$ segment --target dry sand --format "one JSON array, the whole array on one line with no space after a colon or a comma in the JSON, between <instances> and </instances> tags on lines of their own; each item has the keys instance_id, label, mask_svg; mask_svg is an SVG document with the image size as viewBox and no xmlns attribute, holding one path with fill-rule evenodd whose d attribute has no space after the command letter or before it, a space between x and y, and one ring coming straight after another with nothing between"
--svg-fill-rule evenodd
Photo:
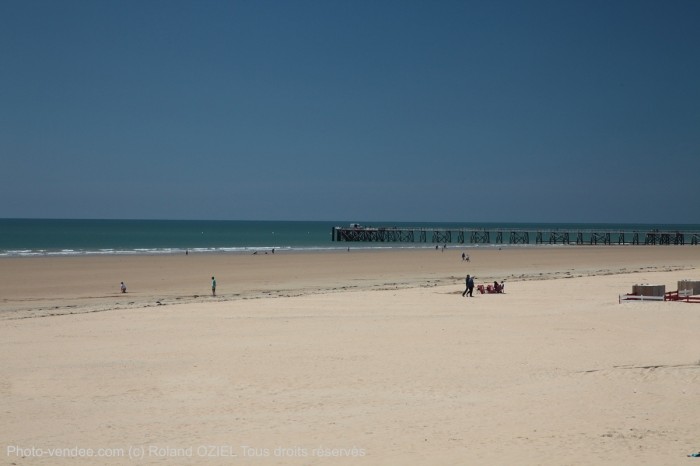
<instances>
[{"instance_id":1,"label":"dry sand","mask_svg":"<svg viewBox=\"0 0 700 466\"><path fill-rule=\"evenodd\" d=\"M0 439L0 464L280 464L387 465L546 464L557 465L626 464L673 465L698 463L685 455L700 450L700 304L617 301L635 283L665 284L672 291L680 279L700 279L700 248L691 246L470 248L471 262L461 262L461 250L412 250L302 254L81 257L0 259ZM506 294L461 298L465 273L477 274L478 283L506 279ZM210 276L217 276L219 297L210 297ZM121 280L127 281L129 293L118 293Z\"/></svg>"}]
</instances>

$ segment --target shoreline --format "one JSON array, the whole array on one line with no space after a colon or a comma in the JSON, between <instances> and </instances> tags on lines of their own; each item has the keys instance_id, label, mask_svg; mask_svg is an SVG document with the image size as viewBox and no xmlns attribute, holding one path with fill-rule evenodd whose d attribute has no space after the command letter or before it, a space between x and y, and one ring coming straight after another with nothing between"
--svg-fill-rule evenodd
<instances>
[{"instance_id":1,"label":"shoreline","mask_svg":"<svg viewBox=\"0 0 700 466\"><path fill-rule=\"evenodd\" d=\"M0 260L16 258L90 257L102 257L145 256L153 257L187 255L213 255L222 254L237 255L277 253L296 254L308 254L329 253L353 251L405 251L442 250L442 244L433 243L369 242L344 242L342 246L257 246L235 247L198 247L192 248L172 247L128 249L115 249L109 248L92 250L60 249L52 250L6 250L0 253ZM593 248L616 248L621 247L638 248L642 247L655 248L700 248L698 245L686 244L670 244L666 245L656 244L635 244L629 243L594 244L530 243L526 244L476 243L446 243L445 251L473 251L499 249L526 249Z\"/></svg>"}]
</instances>

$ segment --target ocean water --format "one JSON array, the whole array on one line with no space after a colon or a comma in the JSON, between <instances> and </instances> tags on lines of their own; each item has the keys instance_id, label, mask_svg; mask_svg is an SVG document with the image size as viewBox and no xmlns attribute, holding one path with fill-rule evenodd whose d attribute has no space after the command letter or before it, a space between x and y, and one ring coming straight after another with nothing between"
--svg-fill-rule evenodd
<instances>
[{"instance_id":1,"label":"ocean water","mask_svg":"<svg viewBox=\"0 0 700 466\"><path fill-rule=\"evenodd\" d=\"M351 221L220 221L168 220L87 220L65 219L0 219L0 257L19 256L101 255L110 254L177 254L190 252L242 252L278 250L319 250L377 248L435 248L429 235L426 243L369 243L332 241L332 227L350 227ZM463 229L514 229L535 231L539 229L552 229L590 231L650 231L654 229L665 231L700 232L700 225L586 224L465 223L404 222L358 222L365 226L388 227ZM489 246L451 243L448 247L466 246L485 247ZM535 243L533 234L529 243Z\"/></svg>"}]
</instances>

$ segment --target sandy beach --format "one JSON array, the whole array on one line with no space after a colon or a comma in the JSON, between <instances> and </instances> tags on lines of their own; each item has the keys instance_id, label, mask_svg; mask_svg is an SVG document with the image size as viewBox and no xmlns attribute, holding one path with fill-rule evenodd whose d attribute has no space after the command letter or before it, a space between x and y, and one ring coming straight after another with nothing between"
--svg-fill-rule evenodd
<instances>
[{"instance_id":1,"label":"sandy beach","mask_svg":"<svg viewBox=\"0 0 700 466\"><path fill-rule=\"evenodd\" d=\"M457 464L648 465L697 464L688 454L700 451L700 304L661 302L618 302L618 296L640 283L661 284L674 291L678 280L700 280L700 248L693 246L558 246L554 247L368 251L306 253L20 258L0 259L0 410L1 464L108 464L453 465ZM505 280L506 294L461 297L467 272L477 276L477 283ZM211 297L211 275L217 277L217 297ZM127 283L128 293L119 293L119 282ZM460 260L465 250L471 261Z\"/></svg>"}]
</instances>

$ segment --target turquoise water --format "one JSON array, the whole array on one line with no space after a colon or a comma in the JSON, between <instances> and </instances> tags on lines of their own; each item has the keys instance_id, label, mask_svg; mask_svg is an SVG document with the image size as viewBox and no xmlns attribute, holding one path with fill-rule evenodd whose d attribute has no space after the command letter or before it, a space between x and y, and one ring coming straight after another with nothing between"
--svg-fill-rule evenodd
<instances>
[{"instance_id":1,"label":"turquoise water","mask_svg":"<svg viewBox=\"0 0 700 466\"><path fill-rule=\"evenodd\" d=\"M187 250L195 252L204 251L244 251L248 250L328 248L335 246L331 242L331 229L334 223L320 222L209 221L115 220L8 219L0 219L0 255L10 256L49 255L166 253L183 253Z\"/></svg>"},{"instance_id":2,"label":"turquoise water","mask_svg":"<svg viewBox=\"0 0 700 466\"><path fill-rule=\"evenodd\" d=\"M240 252L261 250L320 250L354 248L417 248L434 247L428 236L428 243L349 243L332 241L331 231L334 226L350 226L350 221L206 221L120 220L0 219L0 256L26 256L122 254L160 254L192 252ZM483 223L358 222L364 225L383 227L469 228L508 229L513 228L535 230L539 228L556 228L572 230L602 230L648 231L655 229L670 231L700 231L700 225L563 224Z\"/></svg>"}]
</instances>

